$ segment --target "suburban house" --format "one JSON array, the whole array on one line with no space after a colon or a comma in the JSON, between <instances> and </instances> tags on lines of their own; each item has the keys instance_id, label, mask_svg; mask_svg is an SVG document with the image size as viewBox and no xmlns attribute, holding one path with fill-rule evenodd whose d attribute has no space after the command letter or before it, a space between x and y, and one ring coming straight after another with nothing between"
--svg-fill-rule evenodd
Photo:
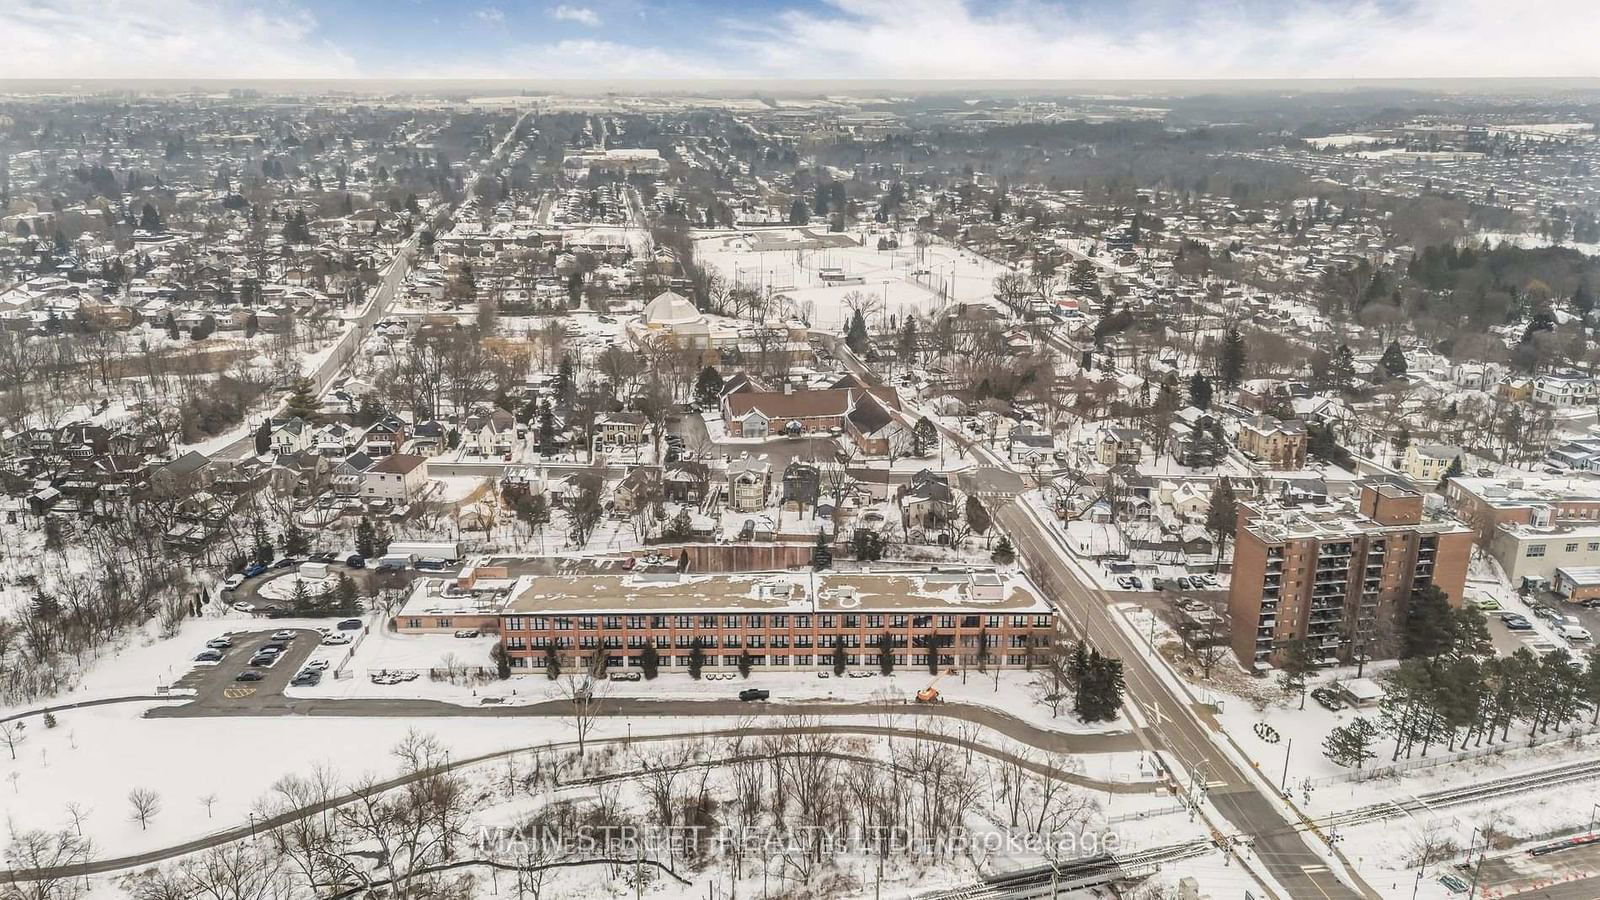
<instances>
[{"instance_id":1,"label":"suburban house","mask_svg":"<svg viewBox=\"0 0 1600 900\"><path fill-rule=\"evenodd\" d=\"M845 430L865 456L887 456L893 450L902 455L909 455L912 448L911 428L900 421L897 414L888 409L883 402L870 393L862 393L845 417Z\"/></svg>"},{"instance_id":2,"label":"suburban house","mask_svg":"<svg viewBox=\"0 0 1600 900\"><path fill-rule=\"evenodd\" d=\"M654 502L658 502L662 495L662 470L655 466L638 466L621 479L614 488L612 493L613 505L613 515L620 517L630 516Z\"/></svg>"},{"instance_id":3,"label":"suburban house","mask_svg":"<svg viewBox=\"0 0 1600 900\"><path fill-rule=\"evenodd\" d=\"M374 464L374 460L363 453L353 453L334 466L330 474L330 483L334 493L339 496L354 497L362 494L365 474Z\"/></svg>"},{"instance_id":4,"label":"suburban house","mask_svg":"<svg viewBox=\"0 0 1600 900\"><path fill-rule=\"evenodd\" d=\"M270 428L270 441L272 452L283 455L291 455L311 449L313 445L313 429L308 423L299 417L293 417L286 420L275 421Z\"/></svg>"},{"instance_id":5,"label":"suburban house","mask_svg":"<svg viewBox=\"0 0 1600 900\"><path fill-rule=\"evenodd\" d=\"M643 442L647 421L640 413L625 411L621 411L606 415L597 424L598 433L601 441L607 446L622 444L637 444Z\"/></svg>"},{"instance_id":6,"label":"suburban house","mask_svg":"<svg viewBox=\"0 0 1600 900\"><path fill-rule=\"evenodd\" d=\"M709 486L710 476L710 469L704 462L691 460L681 460L666 464L663 471L662 487L665 498L679 503L698 504L704 497Z\"/></svg>"},{"instance_id":7,"label":"suburban house","mask_svg":"<svg viewBox=\"0 0 1600 900\"><path fill-rule=\"evenodd\" d=\"M1412 444L1406 449L1401 466L1401 471L1418 484L1435 485L1441 481L1453 462L1464 459L1464 451L1458 446L1435 444Z\"/></svg>"},{"instance_id":8,"label":"suburban house","mask_svg":"<svg viewBox=\"0 0 1600 900\"><path fill-rule=\"evenodd\" d=\"M844 429L847 416L869 395L887 410L899 410L898 396L892 388L876 388L866 389L851 387L814 390L796 390L786 384L782 391L760 391L751 387L723 394L721 402L724 423L730 436L746 438L767 438L773 436L796 437L807 434L822 434Z\"/></svg>"},{"instance_id":9,"label":"suburban house","mask_svg":"<svg viewBox=\"0 0 1600 900\"><path fill-rule=\"evenodd\" d=\"M727 467L728 499L729 508L738 512L751 512L765 508L770 485L771 465L767 460L744 457L730 462Z\"/></svg>"},{"instance_id":10,"label":"suburban house","mask_svg":"<svg viewBox=\"0 0 1600 900\"><path fill-rule=\"evenodd\" d=\"M1307 448L1307 430L1303 422L1295 419L1282 420L1264 413L1241 420L1237 441L1238 448L1274 470L1297 470L1305 466Z\"/></svg>"},{"instance_id":11,"label":"suburban house","mask_svg":"<svg viewBox=\"0 0 1600 900\"><path fill-rule=\"evenodd\" d=\"M342 457L353 453L360 445L362 434L360 430L345 424L334 422L314 431L313 446L318 454L330 457Z\"/></svg>"},{"instance_id":12,"label":"suburban house","mask_svg":"<svg viewBox=\"0 0 1600 900\"><path fill-rule=\"evenodd\" d=\"M363 496L370 499L385 499L400 503L409 503L421 493L427 485L429 477L426 457L410 454L391 454L381 459L363 473Z\"/></svg>"},{"instance_id":13,"label":"suburban house","mask_svg":"<svg viewBox=\"0 0 1600 900\"><path fill-rule=\"evenodd\" d=\"M386 415L367 429L362 452L373 457L385 456L398 453L407 440L408 430L404 421L392 415Z\"/></svg>"},{"instance_id":14,"label":"suburban house","mask_svg":"<svg viewBox=\"0 0 1600 900\"><path fill-rule=\"evenodd\" d=\"M915 474L909 484L901 491L899 500L904 528L925 530L942 528L956 517L955 496L947 476L924 469Z\"/></svg>"},{"instance_id":15,"label":"suburban house","mask_svg":"<svg viewBox=\"0 0 1600 900\"><path fill-rule=\"evenodd\" d=\"M1138 429L1107 428L1096 445L1096 459L1102 465L1110 467L1121 465L1137 465L1143 452L1143 435Z\"/></svg>"}]
</instances>

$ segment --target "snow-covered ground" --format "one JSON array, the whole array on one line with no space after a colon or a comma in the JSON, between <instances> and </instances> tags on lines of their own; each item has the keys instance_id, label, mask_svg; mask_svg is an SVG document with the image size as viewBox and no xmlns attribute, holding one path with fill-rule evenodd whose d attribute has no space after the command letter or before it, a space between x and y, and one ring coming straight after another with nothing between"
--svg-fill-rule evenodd
<instances>
[{"instance_id":1,"label":"snow-covered ground","mask_svg":"<svg viewBox=\"0 0 1600 900\"><path fill-rule=\"evenodd\" d=\"M729 282L788 296L801 305L810 305L813 326L837 330L846 323L850 313L843 298L855 291L875 296L884 315L927 314L945 303L993 303L992 280L1007 270L997 263L948 244L934 243L920 250L912 245L912 233L900 233L901 250L876 250L878 236L893 236L893 232L853 229L846 235L864 245L828 247L806 250L753 251L749 235L722 232L698 237L695 247L696 260L714 266ZM826 284L819 276L820 268L838 269L849 284ZM773 239L798 240L804 236L798 230L761 233ZM826 239L840 238L813 227L810 231ZM940 300L941 285L947 299Z\"/></svg>"}]
</instances>

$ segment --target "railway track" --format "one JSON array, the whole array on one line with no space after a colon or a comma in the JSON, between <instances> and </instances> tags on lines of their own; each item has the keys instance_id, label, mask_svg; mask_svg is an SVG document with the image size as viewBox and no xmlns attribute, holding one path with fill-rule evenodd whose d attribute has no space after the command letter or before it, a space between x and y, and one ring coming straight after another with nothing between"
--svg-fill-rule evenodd
<instances>
[{"instance_id":1,"label":"railway track","mask_svg":"<svg viewBox=\"0 0 1600 900\"><path fill-rule=\"evenodd\" d=\"M1318 827L1344 827L1364 824L1479 800L1492 799L1529 790L1540 790L1600 777L1600 759L1538 770L1466 786L1445 789L1392 801L1359 807L1312 820Z\"/></svg>"}]
</instances>

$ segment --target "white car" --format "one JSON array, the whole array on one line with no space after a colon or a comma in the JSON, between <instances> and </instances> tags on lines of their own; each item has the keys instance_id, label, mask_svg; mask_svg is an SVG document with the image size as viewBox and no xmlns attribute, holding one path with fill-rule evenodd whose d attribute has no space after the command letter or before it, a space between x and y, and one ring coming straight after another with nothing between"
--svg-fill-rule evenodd
<instances>
[{"instance_id":1,"label":"white car","mask_svg":"<svg viewBox=\"0 0 1600 900\"><path fill-rule=\"evenodd\" d=\"M221 585L224 592L230 592L235 590L243 584L245 580L243 575L237 573L228 576Z\"/></svg>"},{"instance_id":2,"label":"white car","mask_svg":"<svg viewBox=\"0 0 1600 900\"><path fill-rule=\"evenodd\" d=\"M254 604L244 601L233 603L231 608L236 611L246 613L250 613L254 612L255 608Z\"/></svg>"},{"instance_id":3,"label":"white car","mask_svg":"<svg viewBox=\"0 0 1600 900\"><path fill-rule=\"evenodd\" d=\"M330 660L320 658L308 661L303 668L307 670L325 670L330 666Z\"/></svg>"},{"instance_id":4,"label":"white car","mask_svg":"<svg viewBox=\"0 0 1600 900\"><path fill-rule=\"evenodd\" d=\"M351 639L347 634L336 633L325 636L321 642L324 645L342 645L351 643Z\"/></svg>"}]
</instances>

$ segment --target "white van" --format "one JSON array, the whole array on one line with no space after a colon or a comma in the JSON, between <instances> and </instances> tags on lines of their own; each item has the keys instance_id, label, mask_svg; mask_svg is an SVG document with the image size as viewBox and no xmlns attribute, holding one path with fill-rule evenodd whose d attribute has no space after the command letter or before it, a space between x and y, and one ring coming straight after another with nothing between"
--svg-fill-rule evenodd
<instances>
[{"instance_id":1,"label":"white van","mask_svg":"<svg viewBox=\"0 0 1600 900\"><path fill-rule=\"evenodd\" d=\"M1571 643L1589 643L1592 639L1592 634L1585 628L1578 625L1568 625L1564 624L1556 629L1559 636Z\"/></svg>"}]
</instances>

